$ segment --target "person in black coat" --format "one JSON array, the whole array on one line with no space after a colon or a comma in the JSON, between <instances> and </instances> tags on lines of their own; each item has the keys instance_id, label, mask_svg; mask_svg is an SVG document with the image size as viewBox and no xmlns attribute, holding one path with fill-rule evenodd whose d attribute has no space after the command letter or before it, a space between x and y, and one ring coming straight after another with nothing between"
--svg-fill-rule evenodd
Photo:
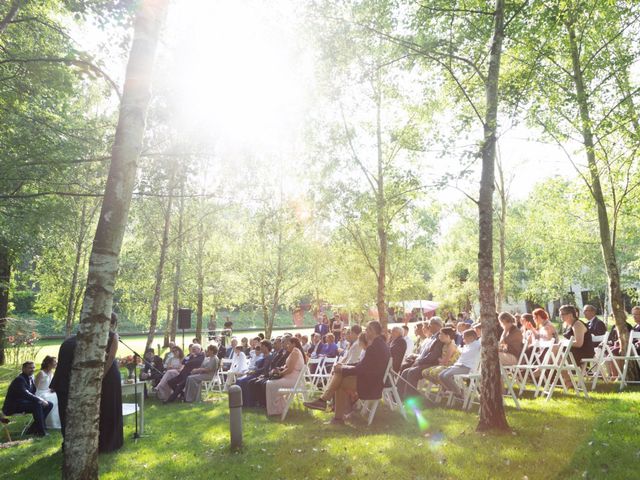
<instances>
[{"instance_id":1,"label":"person in black coat","mask_svg":"<svg viewBox=\"0 0 640 480\"><path fill-rule=\"evenodd\" d=\"M65 340L61 345L58 354L58 363L52 380L50 384L50 389L55 392L58 398L58 406L61 425L61 433L64 441L66 421L66 413L68 402L71 374L75 351L77 344L77 336L73 335Z\"/></svg>"},{"instance_id":2,"label":"person in black coat","mask_svg":"<svg viewBox=\"0 0 640 480\"><path fill-rule=\"evenodd\" d=\"M275 353L271 359L270 368L267 372L256 377L249 381L247 385L252 405L247 405L257 407L262 406L266 406L266 382L270 379L274 379L280 367L284 366L289 354L283 345L283 341L281 337L277 337L274 343L274 351Z\"/></svg>"},{"instance_id":3,"label":"person in black coat","mask_svg":"<svg viewBox=\"0 0 640 480\"><path fill-rule=\"evenodd\" d=\"M392 358L392 367L395 372L399 372L406 352L407 346L406 340L403 336L404 333L401 327L396 326L392 328L391 333L390 353Z\"/></svg>"},{"instance_id":4,"label":"person in black coat","mask_svg":"<svg viewBox=\"0 0 640 480\"><path fill-rule=\"evenodd\" d=\"M31 413L34 420L27 433L43 436L47 435L45 423L45 419L52 409L53 404L35 395L36 387L33 378L33 374L35 370L35 366L34 362L28 361L22 364L22 373L15 378L10 384L2 409L3 413L8 416L18 413Z\"/></svg>"},{"instance_id":5,"label":"person in black coat","mask_svg":"<svg viewBox=\"0 0 640 480\"><path fill-rule=\"evenodd\" d=\"M400 380L398 383L398 392L403 399L412 394L417 393L417 383L422 377L423 370L438 365L442 352L443 344L438 338L440 329L442 328L442 321L437 317L433 317L429 322L428 329L432 336L427 338L427 343L421 354L414 363L413 366L402 371Z\"/></svg>"},{"instance_id":6,"label":"person in black coat","mask_svg":"<svg viewBox=\"0 0 640 480\"><path fill-rule=\"evenodd\" d=\"M335 413L331 423L341 425L344 421L344 416L351 411L355 392L360 400L376 400L381 398L384 385L384 377L391 355L389 348L382 335L384 331L379 321L370 321L367 325L365 332L370 343L366 350L363 359L355 365L336 364L333 371L335 376L342 376L336 383L335 398ZM303 403L307 407L322 410L326 409L326 399L321 396L317 401Z\"/></svg>"},{"instance_id":7,"label":"person in black coat","mask_svg":"<svg viewBox=\"0 0 640 480\"><path fill-rule=\"evenodd\" d=\"M594 335L597 336L605 335L607 333L607 329L605 323L596 316L597 312L596 308L591 305L585 305L583 309L583 313L588 322L587 327L592 336Z\"/></svg>"}]
</instances>

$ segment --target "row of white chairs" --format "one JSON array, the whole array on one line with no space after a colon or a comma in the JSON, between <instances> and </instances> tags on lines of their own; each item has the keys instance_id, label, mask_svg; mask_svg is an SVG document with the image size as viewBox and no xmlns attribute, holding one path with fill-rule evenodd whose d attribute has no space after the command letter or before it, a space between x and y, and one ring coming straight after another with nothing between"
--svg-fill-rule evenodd
<instances>
[{"instance_id":1,"label":"row of white chairs","mask_svg":"<svg viewBox=\"0 0 640 480\"><path fill-rule=\"evenodd\" d=\"M591 376L592 381L591 390L595 389L598 380L601 379L607 383L615 381L619 381L620 392L629 384L635 384L640 383L640 381L633 381L628 379L630 369L635 361L640 368L640 354L636 345L640 345L640 332L634 331L629 332L629 341L626 350L623 355L616 355L613 348L609 343L609 339L611 335L612 331L607 334L600 337L593 337L595 344L598 339L601 340L595 350L595 354L593 358L583 359L583 366L589 376Z\"/></svg>"}]
</instances>

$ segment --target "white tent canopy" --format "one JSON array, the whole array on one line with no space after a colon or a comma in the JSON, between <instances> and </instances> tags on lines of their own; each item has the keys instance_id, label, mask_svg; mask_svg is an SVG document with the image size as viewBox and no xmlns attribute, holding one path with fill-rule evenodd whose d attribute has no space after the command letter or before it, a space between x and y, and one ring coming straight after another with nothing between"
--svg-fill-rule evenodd
<instances>
[{"instance_id":1,"label":"white tent canopy","mask_svg":"<svg viewBox=\"0 0 640 480\"><path fill-rule=\"evenodd\" d=\"M409 312L415 309L419 309L425 312L435 311L439 306L437 302L426 300L407 300L409 301L398 302L394 303L397 305L401 305L404 309L405 312Z\"/></svg>"}]
</instances>

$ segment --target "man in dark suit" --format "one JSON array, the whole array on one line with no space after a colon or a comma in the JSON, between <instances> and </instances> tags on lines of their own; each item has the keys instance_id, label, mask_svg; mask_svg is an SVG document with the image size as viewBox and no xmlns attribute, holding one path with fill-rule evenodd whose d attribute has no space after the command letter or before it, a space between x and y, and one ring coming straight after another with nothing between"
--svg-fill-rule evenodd
<instances>
[{"instance_id":1,"label":"man in dark suit","mask_svg":"<svg viewBox=\"0 0 640 480\"><path fill-rule=\"evenodd\" d=\"M344 416L352 410L352 393L356 391L360 400L380 400L384 386L384 376L391 355L389 348L382 335L383 331L380 322L370 320L365 331L369 344L361 361L354 365L336 364L333 370L334 376L341 376L333 382L335 386L335 412L334 417L331 421L332 424L344 424ZM309 408L325 410L327 403L327 391L319 399L313 402L305 402L304 405Z\"/></svg>"},{"instance_id":2,"label":"man in dark suit","mask_svg":"<svg viewBox=\"0 0 640 480\"><path fill-rule=\"evenodd\" d=\"M35 395L36 387L33 378L33 374L35 370L35 366L34 362L28 361L22 365L22 373L13 380L9 387L2 410L5 415L9 416L18 413L31 413L34 420L27 433L43 436L47 435L45 423L45 419L53 407L53 404Z\"/></svg>"},{"instance_id":3,"label":"man in dark suit","mask_svg":"<svg viewBox=\"0 0 640 480\"><path fill-rule=\"evenodd\" d=\"M417 393L417 384L421 377L424 369L437 365L442 354L443 343L438 339L440 329L442 328L442 320L438 317L433 317L429 320L428 329L430 334L419 358L417 358L412 367L404 369L401 374L401 379L398 384L398 392L403 399L412 394Z\"/></svg>"},{"instance_id":4,"label":"man in dark suit","mask_svg":"<svg viewBox=\"0 0 640 480\"><path fill-rule=\"evenodd\" d=\"M607 334L607 329L605 323L599 319L596 315L597 311L595 307L591 305L585 305L583 309L583 313L588 322L587 327L589 332L593 335L599 336Z\"/></svg>"},{"instance_id":5,"label":"man in dark suit","mask_svg":"<svg viewBox=\"0 0 640 480\"><path fill-rule=\"evenodd\" d=\"M202 364L205 356L200 345L196 343L191 345L191 350L190 354L178 376L168 381L168 385L173 389L173 392L166 402L171 402L177 399L184 389L188 377L195 368L199 368Z\"/></svg>"},{"instance_id":6,"label":"man in dark suit","mask_svg":"<svg viewBox=\"0 0 640 480\"><path fill-rule=\"evenodd\" d=\"M395 372L399 372L406 352L407 346L406 341L404 337L404 330L400 327L396 326L391 329L391 342L389 346L392 359L392 367Z\"/></svg>"},{"instance_id":7,"label":"man in dark suit","mask_svg":"<svg viewBox=\"0 0 640 480\"><path fill-rule=\"evenodd\" d=\"M58 406L61 425L61 431L63 438L65 434L66 418L66 413L68 402L70 382L72 367L75 351L77 344L77 336L73 335L65 340L60 347L58 355L58 364L49 388L55 392L58 398Z\"/></svg>"}]
</instances>

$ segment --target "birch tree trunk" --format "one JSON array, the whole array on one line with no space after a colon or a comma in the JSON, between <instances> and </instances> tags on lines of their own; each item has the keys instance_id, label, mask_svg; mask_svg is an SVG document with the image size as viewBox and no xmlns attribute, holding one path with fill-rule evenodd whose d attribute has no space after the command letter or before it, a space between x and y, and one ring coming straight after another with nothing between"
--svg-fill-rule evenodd
<instances>
[{"instance_id":1,"label":"birch tree trunk","mask_svg":"<svg viewBox=\"0 0 640 480\"><path fill-rule=\"evenodd\" d=\"M173 202L173 175L170 180L169 194L167 202L164 220L164 226L159 259L156 274L154 291L154 295L152 300L149 330L145 348L145 351L152 346L156 330L162 287L164 269L168 247L171 221L171 217Z\"/></svg>"},{"instance_id":2,"label":"birch tree trunk","mask_svg":"<svg viewBox=\"0 0 640 480\"><path fill-rule=\"evenodd\" d=\"M377 229L379 248L377 278L377 296L376 301L378 313L378 318L385 333L387 329L386 284L386 271L388 246L386 212L386 201L384 191L385 184L382 145L381 106L382 101L379 78L378 82L376 96L376 131L377 153L377 189L376 193Z\"/></svg>"},{"instance_id":3,"label":"birch tree trunk","mask_svg":"<svg viewBox=\"0 0 640 480\"><path fill-rule=\"evenodd\" d=\"M177 329L177 319L179 307L179 291L181 279L181 267L183 240L182 238L183 234L184 195L184 177L181 180L180 198L178 222L178 228L176 242L176 249L175 268L173 284L172 314L169 332L170 341L175 342Z\"/></svg>"},{"instance_id":4,"label":"birch tree trunk","mask_svg":"<svg viewBox=\"0 0 640 480\"><path fill-rule=\"evenodd\" d=\"M498 354L497 322L495 298L493 258L493 191L495 187L495 161L500 64L504 31L505 0L495 0L494 27L489 60L489 66L485 89L486 95L486 108L484 126L484 138L481 151L482 159L482 170L478 204L479 212L479 242L478 265L480 308L480 318L482 323L481 390L480 417L477 431L483 431L491 429L504 430L508 429L503 402L502 391L503 387Z\"/></svg>"},{"instance_id":5,"label":"birch tree trunk","mask_svg":"<svg viewBox=\"0 0 640 480\"><path fill-rule=\"evenodd\" d=\"M98 434L99 408L106 347L119 257L135 180L138 159L141 151L149 102L152 72L161 26L167 10L167 0L144 0L139 4L134 23L134 35L127 67L118 124L112 149L112 157L103 202L89 262L89 267L77 344L71 375L62 477L66 480L86 480L98 478Z\"/></svg>"},{"instance_id":6,"label":"birch tree trunk","mask_svg":"<svg viewBox=\"0 0 640 480\"><path fill-rule=\"evenodd\" d=\"M204 287L204 255L205 239L204 237L205 233L202 221L199 226L197 249L197 270L196 274L197 280L197 295L196 318L196 337L202 340L203 307Z\"/></svg>"},{"instance_id":7,"label":"birch tree trunk","mask_svg":"<svg viewBox=\"0 0 640 480\"><path fill-rule=\"evenodd\" d=\"M9 290L11 275L11 264L9 250L6 246L0 244L0 365L4 365L6 360L5 357L5 345L6 323L6 318L8 313L9 297Z\"/></svg>"},{"instance_id":8,"label":"birch tree trunk","mask_svg":"<svg viewBox=\"0 0 640 480\"><path fill-rule=\"evenodd\" d=\"M499 273L498 292L496 298L496 311L502 311L502 305L506 298L505 283L506 257L506 235L507 213L507 193L501 161L497 161L498 176L497 187L500 205L500 212L498 217L499 225Z\"/></svg>"},{"instance_id":9,"label":"birch tree trunk","mask_svg":"<svg viewBox=\"0 0 640 480\"><path fill-rule=\"evenodd\" d=\"M600 175L596 159L596 154L589 102L585 85L579 49L573 20L569 19L565 23L571 56L573 73L572 79L575 87L576 99L580 113L581 132L586 155L590 181L589 188L596 205L600 238L601 249L609 284L609 294L616 325L618 329L623 353L625 352L629 341L629 333L626 327L626 314L620 280L620 273L616 257L612 231L610 225L609 217L600 179ZM632 374L635 378L638 371L634 368Z\"/></svg>"}]
</instances>

